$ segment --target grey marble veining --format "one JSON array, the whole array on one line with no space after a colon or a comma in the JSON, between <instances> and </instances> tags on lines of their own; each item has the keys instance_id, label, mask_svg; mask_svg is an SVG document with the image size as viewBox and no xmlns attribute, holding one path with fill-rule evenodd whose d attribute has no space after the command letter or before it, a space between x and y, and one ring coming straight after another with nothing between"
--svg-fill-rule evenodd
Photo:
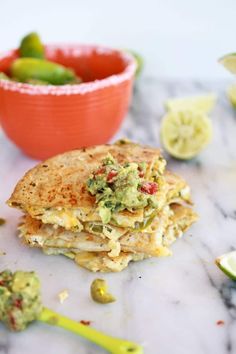
<instances>
[{"instance_id":1,"label":"grey marble veining","mask_svg":"<svg viewBox=\"0 0 236 354\"><path fill-rule=\"evenodd\" d=\"M36 250L25 248L15 236L17 223L20 213L9 208L4 203L16 182L26 170L33 166L36 162L22 155L0 132L0 216L7 218L7 226L0 228L0 250L6 252L6 256L0 256L0 269L33 269L38 272L42 281L43 300L46 305L61 313L77 320L91 320L93 326L112 335L131 339L142 343L145 349L145 354L219 354L236 353L236 284L225 277L214 264L215 257L236 248L236 114L231 107L225 94L228 82L171 82L161 81L151 78L143 78L135 84L133 99L128 116L114 139L125 136L131 139L156 146L160 146L159 132L160 122L165 111L163 102L170 97L215 92L218 96L217 104L211 115L214 128L213 141L205 151L195 159L189 162L177 161L166 155L169 168L183 175L191 185L196 209L199 214L200 219L183 238L173 245L173 256L169 258L153 259L131 265L123 273L103 275L118 300L115 304L100 306L91 301L89 295L89 286L95 275L77 267L67 259L60 257L49 257ZM72 334L36 322L25 332L14 334L8 332L0 325L0 354L25 354L29 352L36 354L44 352L48 354L85 354L104 353L104 351ZM71 296L61 305L57 298L57 292L67 288ZM225 321L223 325L216 325L219 320Z\"/></svg>"}]
</instances>

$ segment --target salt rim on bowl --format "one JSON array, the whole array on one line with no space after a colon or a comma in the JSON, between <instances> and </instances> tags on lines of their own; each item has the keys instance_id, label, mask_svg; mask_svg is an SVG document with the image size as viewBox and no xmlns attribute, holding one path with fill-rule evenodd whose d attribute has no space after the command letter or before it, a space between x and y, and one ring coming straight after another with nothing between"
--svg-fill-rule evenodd
<instances>
[{"instance_id":1,"label":"salt rim on bowl","mask_svg":"<svg viewBox=\"0 0 236 354\"><path fill-rule=\"evenodd\" d=\"M130 79L130 77L134 75L137 65L135 60L132 55L126 52L101 46L93 45L67 45L60 44L58 45L51 45L45 46L46 48L47 54L52 55L55 51L60 50L66 55L66 53L77 58L82 53L89 56L92 50L99 54L105 54L109 55L114 51L118 52L121 57L127 65L125 69L121 73L112 75L103 79L79 84L71 85L68 84L59 86L49 85L45 86L41 85L34 85L4 80L0 80L0 87L5 90L16 91L23 94L36 95L62 95L85 94L111 86L117 85L125 81ZM14 53L14 50L12 50L0 55L0 60Z\"/></svg>"}]
</instances>

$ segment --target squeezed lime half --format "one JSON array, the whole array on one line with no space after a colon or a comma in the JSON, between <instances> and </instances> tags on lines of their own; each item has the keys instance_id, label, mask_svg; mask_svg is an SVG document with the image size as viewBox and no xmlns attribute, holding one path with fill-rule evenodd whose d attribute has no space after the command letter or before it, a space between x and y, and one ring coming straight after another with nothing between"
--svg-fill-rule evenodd
<instances>
[{"instance_id":1,"label":"squeezed lime half","mask_svg":"<svg viewBox=\"0 0 236 354\"><path fill-rule=\"evenodd\" d=\"M185 160L190 159L194 157L200 153L211 140L212 136L212 125L211 121L208 116L203 113L190 110L189 111L183 110L185 111L175 111L167 113L164 117L162 121L161 128L161 139L164 147L170 155L176 158Z\"/></svg>"},{"instance_id":2,"label":"squeezed lime half","mask_svg":"<svg viewBox=\"0 0 236 354\"><path fill-rule=\"evenodd\" d=\"M228 54L219 59L219 63L223 65L227 70L234 74L236 74L236 53L231 53L229 54Z\"/></svg>"},{"instance_id":3,"label":"squeezed lime half","mask_svg":"<svg viewBox=\"0 0 236 354\"><path fill-rule=\"evenodd\" d=\"M181 98L176 98L168 100L165 104L167 111L175 111L190 110L197 111L203 113L209 113L213 108L215 104L216 100L216 95L214 94L208 94L204 95L198 96L193 96Z\"/></svg>"},{"instance_id":4,"label":"squeezed lime half","mask_svg":"<svg viewBox=\"0 0 236 354\"><path fill-rule=\"evenodd\" d=\"M229 99L234 108L236 108L236 85L233 85L228 89L227 94Z\"/></svg>"}]
</instances>

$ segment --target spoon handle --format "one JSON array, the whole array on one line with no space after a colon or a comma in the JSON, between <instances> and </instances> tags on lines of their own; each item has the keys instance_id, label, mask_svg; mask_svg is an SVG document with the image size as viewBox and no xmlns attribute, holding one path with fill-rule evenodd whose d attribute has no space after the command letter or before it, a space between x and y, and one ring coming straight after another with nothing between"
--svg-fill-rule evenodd
<instances>
[{"instance_id":1,"label":"spoon handle","mask_svg":"<svg viewBox=\"0 0 236 354\"><path fill-rule=\"evenodd\" d=\"M116 338L109 336L90 327L79 323L68 318L58 314L51 310L44 307L41 313L37 319L43 322L52 325L61 327L77 334L98 345L102 347L112 354L131 354L129 353L138 354L143 354L143 350L141 346L129 341L124 340Z\"/></svg>"}]
</instances>

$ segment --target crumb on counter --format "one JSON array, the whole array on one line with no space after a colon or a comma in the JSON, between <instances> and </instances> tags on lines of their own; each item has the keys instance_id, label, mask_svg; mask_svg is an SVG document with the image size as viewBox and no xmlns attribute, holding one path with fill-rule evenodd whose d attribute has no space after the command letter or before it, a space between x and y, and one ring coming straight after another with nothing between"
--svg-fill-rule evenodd
<instances>
[{"instance_id":1,"label":"crumb on counter","mask_svg":"<svg viewBox=\"0 0 236 354\"><path fill-rule=\"evenodd\" d=\"M86 326L89 326L91 323L91 321L84 320L80 320L80 323Z\"/></svg>"},{"instance_id":2,"label":"crumb on counter","mask_svg":"<svg viewBox=\"0 0 236 354\"><path fill-rule=\"evenodd\" d=\"M221 326L225 324L225 321L221 320L219 320L215 323L219 326Z\"/></svg>"},{"instance_id":3,"label":"crumb on counter","mask_svg":"<svg viewBox=\"0 0 236 354\"><path fill-rule=\"evenodd\" d=\"M0 256L2 256L6 255L6 252L0 250Z\"/></svg>"},{"instance_id":4,"label":"crumb on counter","mask_svg":"<svg viewBox=\"0 0 236 354\"><path fill-rule=\"evenodd\" d=\"M4 225L6 223L6 219L2 218L0 218L0 226Z\"/></svg>"},{"instance_id":5,"label":"crumb on counter","mask_svg":"<svg viewBox=\"0 0 236 354\"><path fill-rule=\"evenodd\" d=\"M67 291L66 289L58 293L58 297L61 304L63 304L63 303L69 296L68 289Z\"/></svg>"}]
</instances>

